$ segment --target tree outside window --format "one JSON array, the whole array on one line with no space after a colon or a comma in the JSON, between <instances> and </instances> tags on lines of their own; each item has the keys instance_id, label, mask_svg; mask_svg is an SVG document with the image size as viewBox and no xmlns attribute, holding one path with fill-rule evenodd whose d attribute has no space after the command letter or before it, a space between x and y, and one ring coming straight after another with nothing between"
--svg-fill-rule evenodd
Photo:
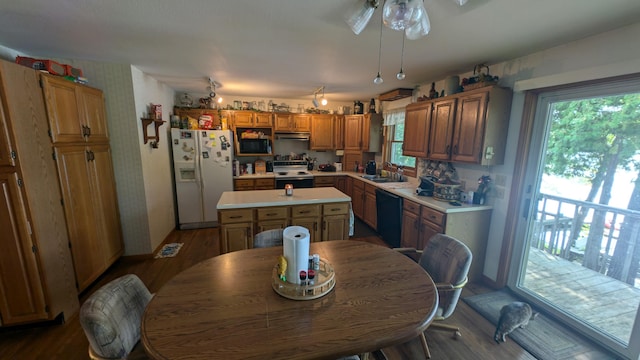
<instances>
[{"instance_id":1,"label":"tree outside window","mask_svg":"<svg viewBox=\"0 0 640 360\"><path fill-rule=\"evenodd\" d=\"M391 133L390 140L389 162L397 165L401 165L408 168L415 168L416 164L416 158L411 156L406 156L402 154L402 149L404 134L404 128L405 130L404 122L401 122L391 127L390 132Z\"/></svg>"}]
</instances>

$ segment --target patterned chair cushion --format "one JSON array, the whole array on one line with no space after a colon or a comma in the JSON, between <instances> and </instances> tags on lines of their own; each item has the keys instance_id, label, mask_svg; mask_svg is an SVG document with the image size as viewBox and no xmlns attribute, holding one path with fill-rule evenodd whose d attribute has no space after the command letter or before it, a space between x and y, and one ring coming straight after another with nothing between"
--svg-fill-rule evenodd
<instances>
[{"instance_id":1,"label":"patterned chair cushion","mask_svg":"<svg viewBox=\"0 0 640 360\"><path fill-rule=\"evenodd\" d=\"M82 306L80 312L80 323L89 341L91 348L96 355L105 358L126 358L140 338L140 329L143 313L152 296L142 281L136 275L130 274L121 277L110 282L92 294Z\"/></svg>"}]
</instances>

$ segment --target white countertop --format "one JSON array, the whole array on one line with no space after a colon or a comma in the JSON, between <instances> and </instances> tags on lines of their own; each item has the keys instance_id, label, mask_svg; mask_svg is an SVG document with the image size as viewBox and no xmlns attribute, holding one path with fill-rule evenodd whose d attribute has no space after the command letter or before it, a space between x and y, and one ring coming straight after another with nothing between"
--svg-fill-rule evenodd
<instances>
[{"instance_id":1,"label":"white countertop","mask_svg":"<svg viewBox=\"0 0 640 360\"><path fill-rule=\"evenodd\" d=\"M305 188L293 189L293 196L285 196L285 189L269 190L241 191L224 191L217 205L217 210L232 209L277 206L285 206L311 204L345 202L350 202L351 198L333 187L324 187L322 188Z\"/></svg>"},{"instance_id":2,"label":"white countertop","mask_svg":"<svg viewBox=\"0 0 640 360\"><path fill-rule=\"evenodd\" d=\"M418 196L415 191L419 184L419 180L408 176L409 182L400 182L378 183L362 178L363 173L357 173L352 171L332 172L323 172L315 170L309 172L316 176L348 176L365 182L404 198L429 207L444 213L453 213L475 211L484 211L491 210L493 207L489 205L464 204L456 206L450 204L449 202L436 200L432 197L422 196ZM237 179L264 178L273 177L274 173L258 174L237 176L233 178ZM253 195L261 191L248 191L244 196L243 202L257 200L257 197ZM298 204L290 196L289 199L282 200L284 205ZM274 191L283 198L284 190L263 190L266 191ZM316 188L320 193L328 191L328 189L338 190L331 188ZM294 197L296 197L298 191L306 191L314 189L294 189ZM258 207L258 205L252 205L248 206L237 206L234 208L247 207ZM350 201L349 197L343 194L349 199L339 201ZM305 202L306 203L313 203L313 201ZM220 210L220 203L219 201L218 208ZM262 206L271 206L269 205L259 205Z\"/></svg>"}]
</instances>

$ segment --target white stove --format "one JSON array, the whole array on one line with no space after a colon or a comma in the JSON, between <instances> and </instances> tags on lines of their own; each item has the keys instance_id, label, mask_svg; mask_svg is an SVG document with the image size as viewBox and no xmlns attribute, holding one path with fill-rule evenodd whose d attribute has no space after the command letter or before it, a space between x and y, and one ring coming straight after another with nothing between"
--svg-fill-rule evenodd
<instances>
[{"instance_id":1,"label":"white stove","mask_svg":"<svg viewBox=\"0 0 640 360\"><path fill-rule=\"evenodd\" d=\"M292 184L294 188L310 188L314 186L313 180L314 176L308 170L308 162L304 160L286 160L282 161L278 160L273 162L273 170L275 178L275 184L277 189L283 189L286 184Z\"/></svg>"}]
</instances>

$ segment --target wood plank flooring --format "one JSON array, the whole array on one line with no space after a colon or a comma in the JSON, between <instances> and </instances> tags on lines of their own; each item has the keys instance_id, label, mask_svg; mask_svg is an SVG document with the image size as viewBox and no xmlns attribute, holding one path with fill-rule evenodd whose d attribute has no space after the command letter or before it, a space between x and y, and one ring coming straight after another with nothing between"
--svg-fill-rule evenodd
<instances>
[{"instance_id":1,"label":"wood plank flooring","mask_svg":"<svg viewBox=\"0 0 640 360\"><path fill-rule=\"evenodd\" d=\"M136 273L152 292L156 292L166 282L175 275L198 262L220 254L220 246L217 228L177 231L169 235L165 242L183 242L184 245L177 256L173 258L143 260L139 259L122 258L80 296L81 303L94 291L111 280L127 273ZM452 339L451 333L435 330L427 330L426 335L433 359L491 359L502 360L534 359L534 357L512 341L498 345L493 340L494 327L487 320L460 301L454 315L446 322L459 325L463 336L456 340ZM68 360L87 359L88 342L80 326L77 314L60 325L27 326L0 330L0 359L63 359ZM423 359L424 355L418 339L400 346L382 349L389 360ZM463 297L489 291L486 287L478 284L468 284L464 290ZM369 234L352 240L365 241L385 245L380 238Z\"/></svg>"}]
</instances>

